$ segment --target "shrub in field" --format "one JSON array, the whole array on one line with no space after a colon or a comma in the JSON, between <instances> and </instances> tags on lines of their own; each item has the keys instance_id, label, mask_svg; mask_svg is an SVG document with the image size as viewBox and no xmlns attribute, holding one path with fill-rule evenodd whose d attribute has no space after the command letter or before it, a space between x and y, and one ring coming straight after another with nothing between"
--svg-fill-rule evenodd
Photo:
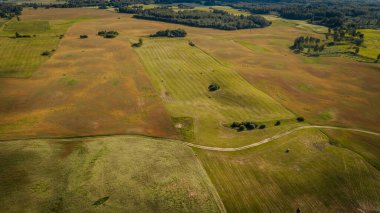
<instances>
[{"instance_id":1,"label":"shrub in field","mask_svg":"<svg viewBox=\"0 0 380 213\"><path fill-rule=\"evenodd\" d=\"M196 45L191 41L190 40L189 45L194 47ZM380 56L380 55L379 54L379 56Z\"/></svg>"},{"instance_id":2,"label":"shrub in field","mask_svg":"<svg viewBox=\"0 0 380 213\"><path fill-rule=\"evenodd\" d=\"M220 87L217 83L213 83L209 85L208 88L209 91L212 92L217 90L221 88Z\"/></svg>"},{"instance_id":3,"label":"shrub in field","mask_svg":"<svg viewBox=\"0 0 380 213\"><path fill-rule=\"evenodd\" d=\"M259 126L259 129L265 129L266 127L267 126L263 124Z\"/></svg>"},{"instance_id":4,"label":"shrub in field","mask_svg":"<svg viewBox=\"0 0 380 213\"><path fill-rule=\"evenodd\" d=\"M45 51L40 54L43 56L50 56L51 54L51 52L49 51Z\"/></svg>"},{"instance_id":5,"label":"shrub in field","mask_svg":"<svg viewBox=\"0 0 380 213\"><path fill-rule=\"evenodd\" d=\"M86 35L80 35L80 39L85 39L89 37Z\"/></svg>"},{"instance_id":6,"label":"shrub in field","mask_svg":"<svg viewBox=\"0 0 380 213\"><path fill-rule=\"evenodd\" d=\"M299 122L303 122L304 120L304 118L302 117L297 117L296 121L297 120Z\"/></svg>"},{"instance_id":7,"label":"shrub in field","mask_svg":"<svg viewBox=\"0 0 380 213\"><path fill-rule=\"evenodd\" d=\"M143 45L143 41L140 37L139 39L139 42L138 43L134 43L133 42L132 47L141 47Z\"/></svg>"},{"instance_id":8,"label":"shrub in field","mask_svg":"<svg viewBox=\"0 0 380 213\"><path fill-rule=\"evenodd\" d=\"M281 125L281 120L280 122L279 120L275 122L275 126L277 126Z\"/></svg>"}]
</instances>

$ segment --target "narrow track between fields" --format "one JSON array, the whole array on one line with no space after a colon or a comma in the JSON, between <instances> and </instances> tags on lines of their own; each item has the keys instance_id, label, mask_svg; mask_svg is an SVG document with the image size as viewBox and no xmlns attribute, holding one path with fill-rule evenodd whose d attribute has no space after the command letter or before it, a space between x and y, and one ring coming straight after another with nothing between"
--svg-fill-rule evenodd
<instances>
[{"instance_id":1,"label":"narrow track between fields","mask_svg":"<svg viewBox=\"0 0 380 213\"><path fill-rule=\"evenodd\" d=\"M321 129L332 129L348 131L357 132L374 135L376 136L380 136L380 133L364 130L352 128L348 128L331 126L324 126L313 125L309 126L305 126L297 127L288 131L277 134L273 136L251 144L240 147L233 148L229 148L213 147L194 144L192 143L184 142L182 143L188 146L205 150L218 151L223 152L227 152L238 151L247 149L261 145L267 143L285 136L297 131L305 129L310 129L314 128Z\"/></svg>"}]
</instances>

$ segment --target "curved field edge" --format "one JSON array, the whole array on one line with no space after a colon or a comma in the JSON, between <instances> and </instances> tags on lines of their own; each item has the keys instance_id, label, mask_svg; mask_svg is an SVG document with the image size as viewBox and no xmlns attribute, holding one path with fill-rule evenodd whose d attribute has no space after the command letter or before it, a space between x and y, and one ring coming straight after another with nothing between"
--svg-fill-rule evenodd
<instances>
[{"instance_id":1,"label":"curved field edge","mask_svg":"<svg viewBox=\"0 0 380 213\"><path fill-rule=\"evenodd\" d=\"M231 212L292 212L299 208L303 211L310 212L317 210L323 212L344 212L356 210L361 211L380 211L380 194L378 190L379 184L380 172L359 155L347 149L331 145L329 138L318 130L312 129L305 129L295 133L291 134L279 139L274 143L269 143L246 150L234 152L218 152L199 149L195 150L219 193L227 210Z\"/></svg>"},{"instance_id":2,"label":"curved field edge","mask_svg":"<svg viewBox=\"0 0 380 213\"><path fill-rule=\"evenodd\" d=\"M0 142L0 169L8 172L0 174L1 211L8 212L38 212L42 211L75 212L113 212L117 211L142 212L224 212L223 205L215 189L202 166L191 149L183 145L160 140L130 136L117 136L115 137L85 138L54 140L24 140L4 142Z\"/></svg>"}]
</instances>

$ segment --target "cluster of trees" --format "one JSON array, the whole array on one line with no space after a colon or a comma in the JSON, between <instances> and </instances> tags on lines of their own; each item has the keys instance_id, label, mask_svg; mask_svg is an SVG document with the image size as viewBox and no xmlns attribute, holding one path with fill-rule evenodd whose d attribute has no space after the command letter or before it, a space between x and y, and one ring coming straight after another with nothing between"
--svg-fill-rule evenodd
<instances>
[{"instance_id":1,"label":"cluster of trees","mask_svg":"<svg viewBox=\"0 0 380 213\"><path fill-rule=\"evenodd\" d=\"M0 18L5 18L10 19L14 17L15 16L21 15L22 10L22 6L14 4L6 3L0 3Z\"/></svg>"},{"instance_id":2,"label":"cluster of trees","mask_svg":"<svg viewBox=\"0 0 380 213\"><path fill-rule=\"evenodd\" d=\"M262 129L266 128L266 125L263 124L259 125L255 123L250 121L245 121L247 122L233 122L230 126L231 128L236 130L240 132L241 131L247 130Z\"/></svg>"},{"instance_id":3,"label":"cluster of trees","mask_svg":"<svg viewBox=\"0 0 380 213\"><path fill-rule=\"evenodd\" d=\"M184 37L188 34L187 33L186 31L182 29L178 29L172 30L166 29L168 30L162 30L150 35L152 37Z\"/></svg>"},{"instance_id":4,"label":"cluster of trees","mask_svg":"<svg viewBox=\"0 0 380 213\"><path fill-rule=\"evenodd\" d=\"M301 36L296 38L293 45L290 48L294 50L297 53L301 52L307 49L307 53L311 53L312 49L314 53L322 52L325 48L325 46L329 47L331 46L343 44L351 44L355 45L353 48L353 53L358 55L360 51L360 47L362 47L364 42L364 34L357 30L356 26L350 25L346 27L333 28L335 29L328 28L328 33L325 34L325 40L320 40L322 39L306 36L308 37Z\"/></svg>"},{"instance_id":5,"label":"cluster of trees","mask_svg":"<svg viewBox=\"0 0 380 213\"><path fill-rule=\"evenodd\" d=\"M327 0L317 1L273 1L265 0L258 3L241 3L231 4L233 7L246 10L254 14L276 14L284 18L302 20L307 20L311 23L325 26L333 28L354 24L358 28L376 28L380 27L380 2L372 1L331 1Z\"/></svg>"},{"instance_id":6,"label":"cluster of trees","mask_svg":"<svg viewBox=\"0 0 380 213\"><path fill-rule=\"evenodd\" d=\"M98 32L98 36L101 36L105 38L114 38L120 34L116 31L107 31L103 30L105 31L100 31Z\"/></svg>"},{"instance_id":7,"label":"cluster of trees","mask_svg":"<svg viewBox=\"0 0 380 213\"><path fill-rule=\"evenodd\" d=\"M217 10L213 10L212 12L207 11L193 10L187 10L175 12L175 11L169 8L164 7L149 9L144 9L141 7L125 7L123 8L119 8L119 12L124 13L128 13L137 14L133 17L143 19L154 20L166 22L182 24L192 26L210 28L220 29L225 30L232 30L254 28L260 28L268 26L272 23L260 16L236 16L228 13L224 11Z\"/></svg>"},{"instance_id":8,"label":"cluster of trees","mask_svg":"<svg viewBox=\"0 0 380 213\"><path fill-rule=\"evenodd\" d=\"M324 50L325 46L324 42L321 43L321 39L307 36L306 37L302 36L295 38L294 44L290 47L290 48L296 51L302 51L305 49L307 49L310 54L311 50L312 50L315 52L321 52Z\"/></svg>"}]
</instances>

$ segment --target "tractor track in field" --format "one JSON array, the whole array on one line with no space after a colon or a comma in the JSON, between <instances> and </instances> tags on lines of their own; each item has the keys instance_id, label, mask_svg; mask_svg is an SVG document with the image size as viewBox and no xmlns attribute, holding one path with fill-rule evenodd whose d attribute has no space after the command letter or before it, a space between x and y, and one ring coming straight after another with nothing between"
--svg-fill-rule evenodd
<instances>
[{"instance_id":1,"label":"tractor track in field","mask_svg":"<svg viewBox=\"0 0 380 213\"><path fill-rule=\"evenodd\" d=\"M312 125L308 126L305 126L297 127L293 129L283 132L257 142L247 145L239 147L233 148L212 147L208 146L199 145L191 143L185 142L181 142L184 144L188 146L205 150L227 152L239 151L247 149L261 145L272 141L288 135L294 132L305 129L332 129L348 131L357 132L374 135L376 136L380 136L380 133L364 130L360 129L350 128L331 126L327 126Z\"/></svg>"},{"instance_id":2,"label":"tractor track in field","mask_svg":"<svg viewBox=\"0 0 380 213\"><path fill-rule=\"evenodd\" d=\"M332 126L309 125L307 126L302 126L291 129L284 132L279 133L273 136L266 138L254 143L239 147L230 148L226 147L217 147L205 146L197 144L186 142L180 140L172 139L157 137L143 135L133 134L123 134L101 135L74 136L62 137L41 137L31 138L9 139L0 139L0 142L11 141L27 140L50 139L70 140L84 138L82 139L89 138L100 138L117 136L138 137L143 137L152 139L165 140L177 143L180 143L187 146L200 149L212 151L226 152L230 152L239 151L247 149L265 144L275 140L293 133L300 130L309 129L331 129L347 131L363 133L378 136L380 136L380 133L366 130L353 128Z\"/></svg>"}]
</instances>

